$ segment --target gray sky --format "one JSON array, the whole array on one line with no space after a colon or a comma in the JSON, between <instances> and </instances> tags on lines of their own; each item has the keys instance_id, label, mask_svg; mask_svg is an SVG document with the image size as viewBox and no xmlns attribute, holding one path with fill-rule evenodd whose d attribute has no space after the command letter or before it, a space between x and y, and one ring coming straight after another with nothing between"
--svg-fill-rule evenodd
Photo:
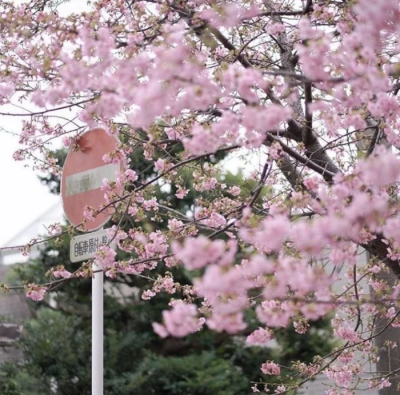
<instances>
[{"instance_id":1,"label":"gray sky","mask_svg":"<svg viewBox=\"0 0 400 395\"><path fill-rule=\"evenodd\" d=\"M33 171L31 167L24 167L27 163L14 161L12 156L15 150L19 148L18 137L0 131L0 205L1 209L0 220L0 246L2 246L27 225L33 221L49 208L58 202L62 205L60 200L57 196L51 195L46 187L41 184L37 177L38 173ZM2 117L3 122L2 126L7 130L14 132L19 132L20 128L20 120L10 117Z\"/></svg>"}]
</instances>

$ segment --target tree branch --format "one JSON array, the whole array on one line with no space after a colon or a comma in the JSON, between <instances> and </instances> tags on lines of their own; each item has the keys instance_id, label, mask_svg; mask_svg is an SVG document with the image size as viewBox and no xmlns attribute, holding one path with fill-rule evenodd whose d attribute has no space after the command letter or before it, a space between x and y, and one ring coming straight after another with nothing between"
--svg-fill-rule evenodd
<instances>
[{"instance_id":1,"label":"tree branch","mask_svg":"<svg viewBox=\"0 0 400 395\"><path fill-rule=\"evenodd\" d=\"M310 109L310 106L312 102L312 87L311 83L307 82L306 84L305 82L305 114L306 126L303 131L303 141L306 146L310 145L312 141L313 137L312 124L312 113Z\"/></svg>"},{"instance_id":2,"label":"tree branch","mask_svg":"<svg viewBox=\"0 0 400 395\"><path fill-rule=\"evenodd\" d=\"M314 162L309 158L304 157L288 146L279 139L271 135L267 135L267 140L271 142L277 142L281 145L282 150L288 154L299 162L320 174L321 174L328 183L332 184L334 176L336 172L331 172L326 166L325 168Z\"/></svg>"}]
</instances>

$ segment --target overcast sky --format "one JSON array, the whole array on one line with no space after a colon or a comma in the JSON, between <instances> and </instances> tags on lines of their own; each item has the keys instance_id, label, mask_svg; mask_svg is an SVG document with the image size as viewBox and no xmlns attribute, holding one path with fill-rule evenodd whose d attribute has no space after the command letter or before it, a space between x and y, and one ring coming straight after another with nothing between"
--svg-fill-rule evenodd
<instances>
[{"instance_id":1,"label":"overcast sky","mask_svg":"<svg viewBox=\"0 0 400 395\"><path fill-rule=\"evenodd\" d=\"M61 206L61 202L59 198L49 193L47 187L42 185L35 172L29 167L24 167L27 163L14 161L12 156L16 149L20 147L16 136L0 131L0 205L1 209L0 220L0 246L3 246L9 240L42 214L50 207L55 205L58 202ZM20 130L20 120L10 117L1 116L2 120L1 126L7 130L18 133Z\"/></svg>"}]
</instances>

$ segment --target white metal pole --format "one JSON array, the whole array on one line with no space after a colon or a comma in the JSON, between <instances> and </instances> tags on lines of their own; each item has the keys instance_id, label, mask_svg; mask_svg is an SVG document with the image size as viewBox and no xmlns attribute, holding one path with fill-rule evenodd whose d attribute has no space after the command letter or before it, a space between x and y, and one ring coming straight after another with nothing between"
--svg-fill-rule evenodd
<instances>
[{"instance_id":1,"label":"white metal pole","mask_svg":"<svg viewBox=\"0 0 400 395\"><path fill-rule=\"evenodd\" d=\"M93 262L93 272L92 285L92 395L103 395L103 281L104 283L103 275L103 271L98 271L101 269Z\"/></svg>"}]
</instances>

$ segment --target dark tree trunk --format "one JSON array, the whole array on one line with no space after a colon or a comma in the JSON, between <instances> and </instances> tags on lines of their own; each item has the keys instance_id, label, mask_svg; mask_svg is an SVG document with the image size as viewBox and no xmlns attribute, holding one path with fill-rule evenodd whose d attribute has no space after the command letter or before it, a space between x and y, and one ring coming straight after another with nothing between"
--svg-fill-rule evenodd
<instances>
[{"instance_id":1,"label":"dark tree trunk","mask_svg":"<svg viewBox=\"0 0 400 395\"><path fill-rule=\"evenodd\" d=\"M374 342L376 347L378 348L378 353L379 359L376 366L379 374L383 376L392 372L398 371L392 375L388 376L388 378L392 385L389 387L379 390L379 395L398 395L400 392L400 328L395 328L391 326L387 327L389 320L381 316L377 316L374 331L375 334L379 334L383 329L384 331L376 337ZM378 280L383 280L392 287L396 283L397 277L391 272L389 273L378 273L376 276ZM398 344L398 346L392 349L388 344L388 342L394 342Z\"/></svg>"}]
</instances>

